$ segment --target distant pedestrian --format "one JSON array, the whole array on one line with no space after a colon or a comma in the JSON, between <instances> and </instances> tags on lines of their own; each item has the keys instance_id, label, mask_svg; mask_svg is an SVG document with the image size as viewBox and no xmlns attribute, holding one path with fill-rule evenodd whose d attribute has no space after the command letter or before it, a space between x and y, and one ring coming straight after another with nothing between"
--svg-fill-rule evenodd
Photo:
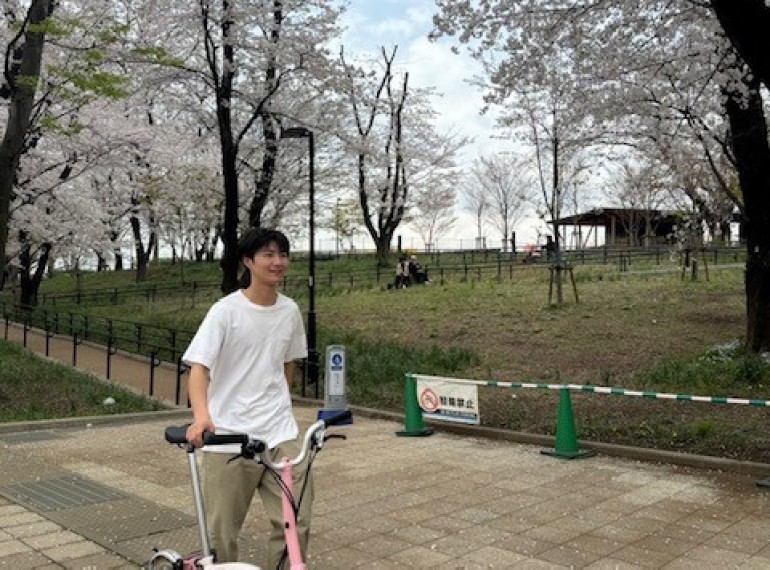
<instances>
[{"instance_id":1,"label":"distant pedestrian","mask_svg":"<svg viewBox=\"0 0 770 570\"><path fill-rule=\"evenodd\" d=\"M417 259L415 255L411 255L408 263L410 283L419 284L424 284L429 282L427 272L422 265Z\"/></svg>"},{"instance_id":2,"label":"distant pedestrian","mask_svg":"<svg viewBox=\"0 0 770 570\"><path fill-rule=\"evenodd\" d=\"M556 244L553 239L549 234L546 238L545 250L546 252L546 258L549 263L554 263L556 260Z\"/></svg>"},{"instance_id":3,"label":"distant pedestrian","mask_svg":"<svg viewBox=\"0 0 770 570\"><path fill-rule=\"evenodd\" d=\"M410 280L409 264L406 256L400 256L396 268L395 288L404 288L408 287Z\"/></svg>"}]
</instances>

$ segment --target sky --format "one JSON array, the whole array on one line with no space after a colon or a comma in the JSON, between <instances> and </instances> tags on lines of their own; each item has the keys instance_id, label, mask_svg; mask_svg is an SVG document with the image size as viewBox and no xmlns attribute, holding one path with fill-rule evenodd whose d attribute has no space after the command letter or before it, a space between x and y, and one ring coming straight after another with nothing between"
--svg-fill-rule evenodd
<instances>
[{"instance_id":1,"label":"sky","mask_svg":"<svg viewBox=\"0 0 770 570\"><path fill-rule=\"evenodd\" d=\"M416 87L433 87L440 96L435 99L435 108L438 114L437 125L440 132L454 132L474 138L474 142L459 157L460 166L470 166L474 159L493 150L503 150L513 147L511 143L492 138L495 130L494 116L480 114L483 103L481 90L471 85L468 80L481 72L480 65L464 53L456 54L451 52L451 39L431 43L427 37L432 28L432 17L436 10L433 0L350 0L350 6L342 21L347 30L341 39L347 53L356 54L367 52L377 55L383 45L387 48L398 45L397 62L410 74L410 84ZM453 231L440 243L439 247L470 247L477 233L475 216L464 212L459 205L457 209L458 220ZM517 227L517 244L530 243L536 239L536 220L529 220ZM486 228L487 247L499 247L501 237L495 229ZM404 228L403 239L422 248L422 241L413 233Z\"/></svg>"}]
</instances>

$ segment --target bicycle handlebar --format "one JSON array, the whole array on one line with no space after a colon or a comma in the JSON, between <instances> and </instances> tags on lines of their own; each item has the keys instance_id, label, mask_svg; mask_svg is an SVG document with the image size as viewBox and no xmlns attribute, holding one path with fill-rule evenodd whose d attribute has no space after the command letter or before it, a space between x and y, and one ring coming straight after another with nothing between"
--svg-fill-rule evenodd
<instances>
[{"instance_id":1,"label":"bicycle handlebar","mask_svg":"<svg viewBox=\"0 0 770 570\"><path fill-rule=\"evenodd\" d=\"M225 434L217 434L206 432L203 437L204 445L214 445L239 444L244 451L248 448L249 454L245 453L243 455L252 457L259 455L260 461L270 468L281 470L284 459L280 459L278 463L273 462L267 453L267 444L262 440L251 438L246 434L241 433ZM322 433L326 427L348 423L353 415L348 409L325 419L320 419L311 425L305 433L301 449L297 457L288 460L294 466L300 464L305 458L313 443L319 447L323 444L323 438L316 435ZM180 445L189 444L186 437L187 426L170 426L165 429L165 438L168 443Z\"/></svg>"}]
</instances>

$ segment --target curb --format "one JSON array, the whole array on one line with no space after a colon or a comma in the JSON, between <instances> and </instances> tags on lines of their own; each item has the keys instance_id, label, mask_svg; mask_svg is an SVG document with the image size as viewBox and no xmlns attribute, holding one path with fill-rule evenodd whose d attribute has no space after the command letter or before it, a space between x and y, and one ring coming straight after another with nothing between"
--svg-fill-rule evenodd
<instances>
[{"instance_id":1,"label":"curb","mask_svg":"<svg viewBox=\"0 0 770 570\"><path fill-rule=\"evenodd\" d=\"M607 456L653 463L662 463L697 469L722 471L764 477L770 475L770 464L670 451L647 448L640 448L615 444L582 440L577 440L582 448L592 450ZM438 431L464 436L480 437L486 439L549 447L554 447L556 438L552 436L487 427L448 423L427 420L426 424ZM348 406L352 411L366 417L400 422L404 422L404 414L354 406ZM312 400L308 404L317 405Z\"/></svg>"},{"instance_id":2,"label":"curb","mask_svg":"<svg viewBox=\"0 0 770 570\"><path fill-rule=\"evenodd\" d=\"M58 429L85 428L88 424L94 425L123 425L163 419L188 419L192 416L189 409L180 409L124 414L93 416L88 416L20 422L12 422L0 423L0 434Z\"/></svg>"}]
</instances>

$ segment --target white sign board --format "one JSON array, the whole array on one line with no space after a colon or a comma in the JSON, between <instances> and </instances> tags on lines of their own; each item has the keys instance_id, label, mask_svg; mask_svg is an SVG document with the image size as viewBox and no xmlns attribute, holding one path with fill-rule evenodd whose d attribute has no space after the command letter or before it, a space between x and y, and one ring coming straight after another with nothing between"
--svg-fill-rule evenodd
<instances>
[{"instance_id":1,"label":"white sign board","mask_svg":"<svg viewBox=\"0 0 770 570\"><path fill-rule=\"evenodd\" d=\"M433 379L426 379L417 377L416 386L418 403L423 413L423 417L438 420L476 425L480 425L480 417L478 403L478 389L477 385L459 384L449 380Z\"/></svg>"},{"instance_id":2,"label":"white sign board","mask_svg":"<svg viewBox=\"0 0 770 570\"><path fill-rule=\"evenodd\" d=\"M346 362L345 347L340 345L327 346L326 357L325 408L346 408L346 403L345 389L346 381Z\"/></svg>"}]
</instances>

